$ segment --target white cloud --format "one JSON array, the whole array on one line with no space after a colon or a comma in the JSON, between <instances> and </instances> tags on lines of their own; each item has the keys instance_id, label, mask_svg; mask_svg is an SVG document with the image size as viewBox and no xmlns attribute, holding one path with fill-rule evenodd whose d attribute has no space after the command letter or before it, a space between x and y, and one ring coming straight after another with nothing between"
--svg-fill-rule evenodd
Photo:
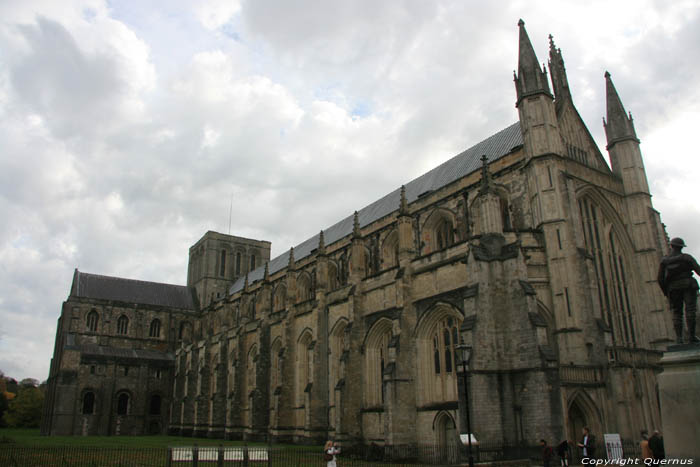
<instances>
[{"instance_id":1,"label":"white cloud","mask_svg":"<svg viewBox=\"0 0 700 467\"><path fill-rule=\"evenodd\" d=\"M541 62L547 59L547 34L552 33L564 54L575 103L600 144L605 145L600 118L604 112L604 70L609 69L627 108L634 113L655 200L672 234L686 235L688 244L700 245L692 215L677 207L679 198L691 199L698 169L688 142L699 101L694 78L699 62L698 1L667 4L628 2L570 3L552 10L550 2L481 3L404 1L400 2L297 2L245 1L169 2L157 6L137 1L64 0L0 2L0 217L0 315L4 324L0 338L0 369L17 378L47 376L55 324L75 267L90 272L177 283L184 283L188 247L209 229L228 231L229 202L234 194L232 233L271 240L276 255L518 119L511 72L517 65L517 19L523 16Z\"/></svg>"}]
</instances>

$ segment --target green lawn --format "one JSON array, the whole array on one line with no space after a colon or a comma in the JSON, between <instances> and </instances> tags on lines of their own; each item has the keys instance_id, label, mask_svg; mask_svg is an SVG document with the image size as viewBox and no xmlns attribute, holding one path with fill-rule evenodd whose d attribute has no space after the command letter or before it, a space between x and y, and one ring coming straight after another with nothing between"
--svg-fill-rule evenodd
<instances>
[{"instance_id":1,"label":"green lawn","mask_svg":"<svg viewBox=\"0 0 700 467\"><path fill-rule=\"evenodd\" d=\"M243 441L228 441L217 439L167 436L41 436L38 429L20 429L0 428L0 446L8 441L20 446L39 447L62 447L67 446L116 448L123 447L146 448L166 448L170 446L191 446L195 443L199 446L217 446L221 444L225 446L234 446L243 445ZM312 450L322 450L322 446L275 445L291 449ZM265 446L265 443L247 443L251 446Z\"/></svg>"}]
</instances>

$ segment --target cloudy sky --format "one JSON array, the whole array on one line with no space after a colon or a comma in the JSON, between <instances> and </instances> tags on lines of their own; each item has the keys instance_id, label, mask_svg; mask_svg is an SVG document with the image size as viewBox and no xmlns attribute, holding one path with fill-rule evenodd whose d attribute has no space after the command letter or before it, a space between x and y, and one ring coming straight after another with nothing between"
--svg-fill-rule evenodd
<instances>
[{"instance_id":1,"label":"cloudy sky","mask_svg":"<svg viewBox=\"0 0 700 467\"><path fill-rule=\"evenodd\" d=\"M654 200L671 236L682 235L696 256L700 253L700 210L695 192L700 175L700 154L692 138L700 121L700 1L558 2L409 1L240 1L0 0L0 370L17 378L47 378L59 310L69 291L73 270L184 285L188 248L207 230L228 232L230 203L233 199L231 233L271 241L274 256L517 120L512 72L517 66L518 18L523 18L541 63L546 61L550 32L564 54L575 103L603 151L604 71L609 70L626 107L634 115Z\"/></svg>"}]
</instances>

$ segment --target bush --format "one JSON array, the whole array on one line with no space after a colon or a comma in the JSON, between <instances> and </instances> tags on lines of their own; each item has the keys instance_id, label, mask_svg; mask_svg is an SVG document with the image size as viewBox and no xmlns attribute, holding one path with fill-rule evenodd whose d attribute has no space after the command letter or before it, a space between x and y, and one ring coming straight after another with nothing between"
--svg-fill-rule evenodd
<instances>
[{"instance_id":1,"label":"bush","mask_svg":"<svg viewBox=\"0 0 700 467\"><path fill-rule=\"evenodd\" d=\"M3 420L8 427L19 428L35 428L40 426L44 397L43 393L39 388L28 386L20 387L17 396L9 402L8 407L3 416Z\"/></svg>"}]
</instances>

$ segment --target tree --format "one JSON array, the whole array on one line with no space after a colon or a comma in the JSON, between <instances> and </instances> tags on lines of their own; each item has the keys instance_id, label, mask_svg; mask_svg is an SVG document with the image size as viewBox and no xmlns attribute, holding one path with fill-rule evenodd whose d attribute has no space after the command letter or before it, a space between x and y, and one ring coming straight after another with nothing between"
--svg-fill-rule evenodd
<instances>
[{"instance_id":1,"label":"tree","mask_svg":"<svg viewBox=\"0 0 700 467\"><path fill-rule=\"evenodd\" d=\"M44 394L39 388L30 386L19 387L17 395L14 399L9 402L8 409L3 416L4 421L8 427L22 428L20 427L31 428L39 427L41 419L44 398Z\"/></svg>"}]
</instances>

